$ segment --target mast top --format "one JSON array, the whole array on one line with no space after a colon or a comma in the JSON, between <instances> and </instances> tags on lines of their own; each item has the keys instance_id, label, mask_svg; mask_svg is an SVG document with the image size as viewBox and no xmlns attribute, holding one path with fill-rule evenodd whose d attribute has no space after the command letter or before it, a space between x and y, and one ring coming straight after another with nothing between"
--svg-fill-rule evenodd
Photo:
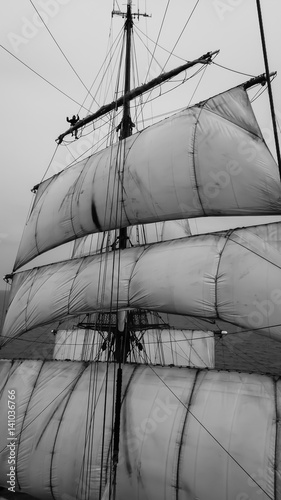
<instances>
[{"instance_id":1,"label":"mast top","mask_svg":"<svg viewBox=\"0 0 281 500\"><path fill-rule=\"evenodd\" d=\"M140 16L145 17L152 17L152 16L146 13L140 13L139 10L139 8L137 12L132 12L131 10L132 4L132 0L128 0L127 3L127 11L125 12L123 12L119 10L112 10L112 18L114 15L118 15L122 17L123 18L128 17L128 11L131 18L132 19L137 17L138 21Z\"/></svg>"}]
</instances>

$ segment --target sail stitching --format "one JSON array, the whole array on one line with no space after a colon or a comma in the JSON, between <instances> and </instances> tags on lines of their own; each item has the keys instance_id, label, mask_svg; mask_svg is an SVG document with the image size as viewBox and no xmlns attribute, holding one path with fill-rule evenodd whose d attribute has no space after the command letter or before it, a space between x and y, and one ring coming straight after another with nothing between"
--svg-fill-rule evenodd
<instances>
[{"instance_id":1,"label":"sail stitching","mask_svg":"<svg viewBox=\"0 0 281 500\"><path fill-rule=\"evenodd\" d=\"M280 265L276 263L272 260L259 253L252 248L249 248L249 247L234 239L230 239L232 238L230 236L234 233L235 236L235 231L236 231L234 228L231 232L231 233L228 238L229 239L234 243L238 245L264 260L270 264L271 264L276 267L276 268L281 269L281 265ZM260 236L256 235L258 239L259 239L264 243Z\"/></svg>"},{"instance_id":2,"label":"sail stitching","mask_svg":"<svg viewBox=\"0 0 281 500\"><path fill-rule=\"evenodd\" d=\"M63 418L72 395L73 395L74 390L82 376L84 374L87 367L87 364L83 365L82 364L81 370L76 377L76 378L73 382L72 380L73 385L70 387L69 392L66 396L65 406L64 407L60 418L57 426L56 433L54 438L53 445L52 449L50 453L51 457L50 466L50 492L54 500L56 500L56 498L54 494L53 477L52 471L54 470L53 465L54 457L55 453L55 449L58 436L60 427L62 423ZM43 431L39 439L40 440L42 437L44 431ZM39 442L39 441L38 441L37 446ZM70 383L68 386L69 387Z\"/></svg>"},{"instance_id":3,"label":"sail stitching","mask_svg":"<svg viewBox=\"0 0 281 500\"><path fill-rule=\"evenodd\" d=\"M131 269L130 274L128 281L128 291L127 300L128 306L130 303L130 289L131 283L136 266L139 261L144 254L145 252L149 251L149 247L144 246L143 248L139 247L138 250L140 250L139 253L134 262Z\"/></svg>"},{"instance_id":4,"label":"sail stitching","mask_svg":"<svg viewBox=\"0 0 281 500\"><path fill-rule=\"evenodd\" d=\"M21 439L23 432L26 428L27 427L24 427L25 420L27 416L30 403L36 387L38 380L43 368L45 361L43 360L39 369L33 385L25 410L22 421L21 428L17 437L18 437L17 449L16 456L16 463L18 463L18 459L20 446ZM19 489L21 489L19 480L18 476L17 467L16 470L16 476Z\"/></svg>"},{"instance_id":5,"label":"sail stitching","mask_svg":"<svg viewBox=\"0 0 281 500\"><path fill-rule=\"evenodd\" d=\"M186 410L184 417L180 434L180 437L178 445L177 461L176 470L176 482L175 486L176 492L176 500L179 500L180 480L181 457L186 426L187 424L188 417L192 403L194 393L199 373L201 373L197 369L194 378L192 387L188 402L189 403L185 404Z\"/></svg>"},{"instance_id":6,"label":"sail stitching","mask_svg":"<svg viewBox=\"0 0 281 500\"><path fill-rule=\"evenodd\" d=\"M10 378L11 374L11 370L14 366L15 367L14 371L12 373L16 372L17 366L15 366L17 361L14 359L11 360L6 360L8 361L12 364L11 365L9 369L7 374L6 379L1 389L0 393L0 397L1 399L4 392L4 390ZM3 452L5 448L1 450L0 451L1 454Z\"/></svg>"},{"instance_id":7,"label":"sail stitching","mask_svg":"<svg viewBox=\"0 0 281 500\"><path fill-rule=\"evenodd\" d=\"M69 291L67 303L67 315L71 315L70 310L71 296L74 286L76 279L78 276L82 266L84 263L86 259L86 258L83 257L81 260L80 264L78 266L74 276L73 276L71 285Z\"/></svg>"},{"instance_id":8,"label":"sail stitching","mask_svg":"<svg viewBox=\"0 0 281 500\"><path fill-rule=\"evenodd\" d=\"M131 150L134 145L139 137L140 137L142 131L135 134L133 135L131 140L131 144L127 147L127 151L125 151L125 146L126 142L124 139L124 150L123 171L123 176L124 178L124 173L125 165ZM121 187L122 193L121 198L122 196L121 203L122 207L121 209L124 213L129 224L130 226L131 222L127 213L123 198L123 192L127 193L126 192L124 185L123 179L121 179ZM122 219L122 215L121 213L121 217ZM129 168L128 171L129 173Z\"/></svg>"},{"instance_id":9,"label":"sail stitching","mask_svg":"<svg viewBox=\"0 0 281 500\"><path fill-rule=\"evenodd\" d=\"M199 106L207 112L216 116L218 116L222 119L230 123L240 129L244 130L248 134L258 139L263 140L262 136L250 130L243 126L242 125L241 123L237 124L236 122L222 114L217 112L213 109L210 109L205 107L208 103L209 101L213 100L213 99L218 96L214 96L201 103L200 103L196 106ZM232 88L228 91L240 88L243 90L246 96L249 103L250 105L250 103L247 92L243 89L243 85L242 85ZM252 110L252 106L250 106L252 114L255 120L255 125L259 128L257 124L257 122ZM218 95L222 95L226 93L224 92L222 94L218 94Z\"/></svg>"},{"instance_id":10,"label":"sail stitching","mask_svg":"<svg viewBox=\"0 0 281 500\"><path fill-rule=\"evenodd\" d=\"M223 253L225 249L229 239L234 230L235 229L225 232L227 233L223 236L219 236L218 240L217 241L218 247L221 242L223 247L219 250L218 254L219 253L217 265L217 270L214 277L215 287L215 297L214 306L216 313L216 318L220 318L219 312L218 309L218 282L219 270L222 258ZM222 241L225 240L224 242Z\"/></svg>"},{"instance_id":11,"label":"sail stitching","mask_svg":"<svg viewBox=\"0 0 281 500\"><path fill-rule=\"evenodd\" d=\"M193 131L192 150L191 148L192 162L193 172L195 183L195 189L198 199L199 203L200 203L203 215L207 215L206 214L202 200L200 194L200 189L197 178L196 166L195 153L196 145L195 147L196 141L196 135L198 124L199 126L200 116L202 112L202 111L201 107L197 112L197 117L194 126Z\"/></svg>"},{"instance_id":12,"label":"sail stitching","mask_svg":"<svg viewBox=\"0 0 281 500\"><path fill-rule=\"evenodd\" d=\"M267 493L267 492L256 480L235 458L220 442L202 422L195 415L177 395L151 365L148 366L153 372L161 381L173 395L179 402L181 404L186 408L190 414L197 422L209 435L218 445L238 466L258 487L270 500L276 500Z\"/></svg>"}]
</instances>

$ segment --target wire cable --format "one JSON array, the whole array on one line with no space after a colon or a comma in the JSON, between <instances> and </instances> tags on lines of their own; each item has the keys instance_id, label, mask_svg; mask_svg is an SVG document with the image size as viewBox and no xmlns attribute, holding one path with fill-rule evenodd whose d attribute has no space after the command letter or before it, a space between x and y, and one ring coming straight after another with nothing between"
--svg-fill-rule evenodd
<instances>
[{"instance_id":1,"label":"wire cable","mask_svg":"<svg viewBox=\"0 0 281 500\"><path fill-rule=\"evenodd\" d=\"M270 500L274 500L258 482L247 471L238 461L220 442L209 430L195 415L191 410L176 394L169 386L165 381L156 371L151 365L148 365L152 371L160 380L163 384L179 402L187 411L197 422L210 436L228 456L235 462L238 466L258 487Z\"/></svg>"},{"instance_id":2,"label":"wire cable","mask_svg":"<svg viewBox=\"0 0 281 500\"><path fill-rule=\"evenodd\" d=\"M89 95L95 100L90 91L86 86L66 55L59 45L55 38L46 24L43 18L40 13L36 7L33 2L33 0L29 0L30 2L37 14L40 18L46 29L50 35L54 42L65 59L75 74L86 90Z\"/></svg>"},{"instance_id":3,"label":"wire cable","mask_svg":"<svg viewBox=\"0 0 281 500\"><path fill-rule=\"evenodd\" d=\"M168 0L166 4L165 12L164 13L161 23L160 27L155 44L154 49L152 54L150 63L146 73L145 82L147 78L149 73L152 62L154 58L154 56L161 33L163 27L167 12L168 8L169 8L170 0ZM164 69L163 67L162 72Z\"/></svg>"},{"instance_id":4,"label":"wire cable","mask_svg":"<svg viewBox=\"0 0 281 500\"><path fill-rule=\"evenodd\" d=\"M184 32L186 28L198 5L200 0L197 0L196 3L191 12L178 37L173 47L169 56L164 65L164 69L165 68L172 55Z\"/></svg>"},{"instance_id":5,"label":"wire cable","mask_svg":"<svg viewBox=\"0 0 281 500\"><path fill-rule=\"evenodd\" d=\"M31 71L48 84L69 99L86 110L87 112L91 111L83 105L82 105L59 88L37 72L37 71L32 68L27 64L20 59L1 44L0 43L0 47L22 64Z\"/></svg>"}]
</instances>

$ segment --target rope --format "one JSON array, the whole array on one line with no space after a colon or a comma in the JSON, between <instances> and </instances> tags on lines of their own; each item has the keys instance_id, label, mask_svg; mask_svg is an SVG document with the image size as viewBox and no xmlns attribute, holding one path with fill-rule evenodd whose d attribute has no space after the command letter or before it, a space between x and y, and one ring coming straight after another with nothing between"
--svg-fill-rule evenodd
<instances>
[{"instance_id":1,"label":"rope","mask_svg":"<svg viewBox=\"0 0 281 500\"><path fill-rule=\"evenodd\" d=\"M176 394L168 385L160 375L156 371L150 364L149 366L152 371L159 379L163 384L170 392L179 402L186 410L197 422L210 436L228 456L235 462L238 466L258 487L270 500L274 500L274 498L269 495L266 491L247 471L223 445L219 441L209 430L194 414L190 409Z\"/></svg>"},{"instance_id":2,"label":"rope","mask_svg":"<svg viewBox=\"0 0 281 500\"><path fill-rule=\"evenodd\" d=\"M174 50L176 47L186 28L186 27L195 11L198 5L200 0L197 0L195 5L192 10L181 32L176 41L164 66L164 68L165 68L169 60L173 54Z\"/></svg>"},{"instance_id":3,"label":"rope","mask_svg":"<svg viewBox=\"0 0 281 500\"><path fill-rule=\"evenodd\" d=\"M22 64L35 74L42 79L47 83L65 96L72 101L78 105L82 107L88 112L90 112L90 110L79 103L79 102L72 98L67 94L60 89L49 81L28 65L25 63L11 52L1 44L0 43L0 47L12 56Z\"/></svg>"},{"instance_id":4,"label":"rope","mask_svg":"<svg viewBox=\"0 0 281 500\"><path fill-rule=\"evenodd\" d=\"M91 95L90 90L88 90L88 89L78 74L69 60L66 55L61 48L55 38L46 24L40 13L34 4L32 0L29 0L30 2L37 14L40 18L46 29L50 35L56 45L63 56L66 60L69 65L75 74L86 90L89 95ZM94 99L94 98L92 95L91 97Z\"/></svg>"}]
</instances>

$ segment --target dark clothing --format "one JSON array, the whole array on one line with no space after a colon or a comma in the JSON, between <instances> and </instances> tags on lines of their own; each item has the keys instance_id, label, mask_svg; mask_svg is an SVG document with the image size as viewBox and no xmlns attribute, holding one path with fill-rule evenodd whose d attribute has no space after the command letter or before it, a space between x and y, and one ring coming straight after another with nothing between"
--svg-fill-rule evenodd
<instances>
[{"instance_id":1,"label":"dark clothing","mask_svg":"<svg viewBox=\"0 0 281 500\"><path fill-rule=\"evenodd\" d=\"M78 115L73 115L72 118L69 119L68 117L66 118L67 122L68 122L72 125L70 126L74 126L79 120L80 119ZM72 131L72 136L75 135L75 138L78 139L77 132L77 128L76 130Z\"/></svg>"}]
</instances>

